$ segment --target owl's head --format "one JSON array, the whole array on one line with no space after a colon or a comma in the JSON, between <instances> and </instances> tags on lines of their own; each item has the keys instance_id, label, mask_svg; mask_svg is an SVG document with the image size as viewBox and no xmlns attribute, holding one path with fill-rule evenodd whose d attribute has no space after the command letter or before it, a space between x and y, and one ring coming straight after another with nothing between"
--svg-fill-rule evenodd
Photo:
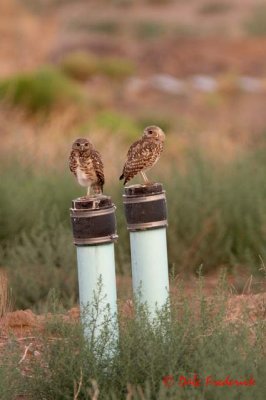
<instances>
[{"instance_id":1,"label":"owl's head","mask_svg":"<svg viewBox=\"0 0 266 400\"><path fill-rule=\"evenodd\" d=\"M87 151L92 149L92 145L89 141L88 139L82 138L77 138L72 145L72 150L77 150L82 152L83 151Z\"/></svg>"},{"instance_id":2,"label":"owl's head","mask_svg":"<svg viewBox=\"0 0 266 400\"><path fill-rule=\"evenodd\" d=\"M160 142L164 142L165 138L165 135L163 131L160 127L156 126L149 126L144 129L144 134L143 136L150 139L156 139L162 141Z\"/></svg>"}]
</instances>

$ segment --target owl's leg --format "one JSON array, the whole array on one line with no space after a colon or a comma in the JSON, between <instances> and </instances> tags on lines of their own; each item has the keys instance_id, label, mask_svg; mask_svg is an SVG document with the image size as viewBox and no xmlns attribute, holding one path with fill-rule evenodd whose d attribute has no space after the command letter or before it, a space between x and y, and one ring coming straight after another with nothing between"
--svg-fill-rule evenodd
<instances>
[{"instance_id":1,"label":"owl's leg","mask_svg":"<svg viewBox=\"0 0 266 400\"><path fill-rule=\"evenodd\" d=\"M91 195L90 194L90 186L91 188L90 184L87 189L87 196Z\"/></svg>"},{"instance_id":2,"label":"owl's leg","mask_svg":"<svg viewBox=\"0 0 266 400\"><path fill-rule=\"evenodd\" d=\"M143 172L145 171L140 171L140 173L145 183L145 184L149 184L149 181L145 173Z\"/></svg>"},{"instance_id":3,"label":"owl's leg","mask_svg":"<svg viewBox=\"0 0 266 400\"><path fill-rule=\"evenodd\" d=\"M102 188L100 184L95 183L95 184L92 185L92 188L95 196L98 196L102 194Z\"/></svg>"}]
</instances>

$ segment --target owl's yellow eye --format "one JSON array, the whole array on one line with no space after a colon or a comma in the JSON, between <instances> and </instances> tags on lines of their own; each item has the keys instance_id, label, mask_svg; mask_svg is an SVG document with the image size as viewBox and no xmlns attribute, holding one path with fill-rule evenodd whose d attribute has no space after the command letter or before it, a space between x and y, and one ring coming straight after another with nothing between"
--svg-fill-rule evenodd
<instances>
[{"instance_id":1,"label":"owl's yellow eye","mask_svg":"<svg viewBox=\"0 0 266 400\"><path fill-rule=\"evenodd\" d=\"M85 143L86 148L88 145L88 143Z\"/></svg>"},{"instance_id":2,"label":"owl's yellow eye","mask_svg":"<svg viewBox=\"0 0 266 400\"><path fill-rule=\"evenodd\" d=\"M75 144L79 147L80 145L80 143Z\"/></svg>"}]
</instances>

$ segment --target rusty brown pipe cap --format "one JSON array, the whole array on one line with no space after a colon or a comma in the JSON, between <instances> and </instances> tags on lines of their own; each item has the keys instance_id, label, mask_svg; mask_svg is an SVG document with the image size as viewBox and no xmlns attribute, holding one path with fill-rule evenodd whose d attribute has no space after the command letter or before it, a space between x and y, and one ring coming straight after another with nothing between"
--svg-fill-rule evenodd
<instances>
[{"instance_id":1,"label":"rusty brown pipe cap","mask_svg":"<svg viewBox=\"0 0 266 400\"><path fill-rule=\"evenodd\" d=\"M135 231L142 230L159 228L167 226L167 213L166 196L161 183L154 183L149 185L132 185L125 188L125 193L123 196L123 200L127 225L127 229L130 231Z\"/></svg>"},{"instance_id":2,"label":"rusty brown pipe cap","mask_svg":"<svg viewBox=\"0 0 266 400\"><path fill-rule=\"evenodd\" d=\"M70 213L72 225L74 244L79 246L88 245L93 245L114 242L117 238L115 210L116 208L109 196L102 195L100 196L80 197L72 201L72 208L70 209Z\"/></svg>"}]
</instances>

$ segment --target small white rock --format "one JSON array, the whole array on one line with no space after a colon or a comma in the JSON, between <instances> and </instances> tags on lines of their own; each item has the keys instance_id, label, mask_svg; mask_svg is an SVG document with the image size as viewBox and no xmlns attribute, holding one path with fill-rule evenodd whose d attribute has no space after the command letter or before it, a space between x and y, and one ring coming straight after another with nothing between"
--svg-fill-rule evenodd
<instances>
[{"instance_id":1,"label":"small white rock","mask_svg":"<svg viewBox=\"0 0 266 400\"><path fill-rule=\"evenodd\" d=\"M133 93L141 91L146 86L147 82L146 80L136 77L132 77L128 79L126 83L126 90Z\"/></svg>"},{"instance_id":2,"label":"small white rock","mask_svg":"<svg viewBox=\"0 0 266 400\"><path fill-rule=\"evenodd\" d=\"M196 75L192 77L192 84L195 89L200 91L207 92L213 92L217 91L218 87L218 83L217 80L209 76L205 75Z\"/></svg>"},{"instance_id":3,"label":"small white rock","mask_svg":"<svg viewBox=\"0 0 266 400\"><path fill-rule=\"evenodd\" d=\"M244 91L249 92L255 93L263 91L263 86L261 80L260 80L257 78L252 77L248 76L241 76L238 80L239 87Z\"/></svg>"},{"instance_id":4,"label":"small white rock","mask_svg":"<svg viewBox=\"0 0 266 400\"><path fill-rule=\"evenodd\" d=\"M157 74L152 76L149 80L149 82L150 86L158 90L159 90L174 94L183 94L185 91L186 87L185 82L172 76L168 74Z\"/></svg>"}]
</instances>

